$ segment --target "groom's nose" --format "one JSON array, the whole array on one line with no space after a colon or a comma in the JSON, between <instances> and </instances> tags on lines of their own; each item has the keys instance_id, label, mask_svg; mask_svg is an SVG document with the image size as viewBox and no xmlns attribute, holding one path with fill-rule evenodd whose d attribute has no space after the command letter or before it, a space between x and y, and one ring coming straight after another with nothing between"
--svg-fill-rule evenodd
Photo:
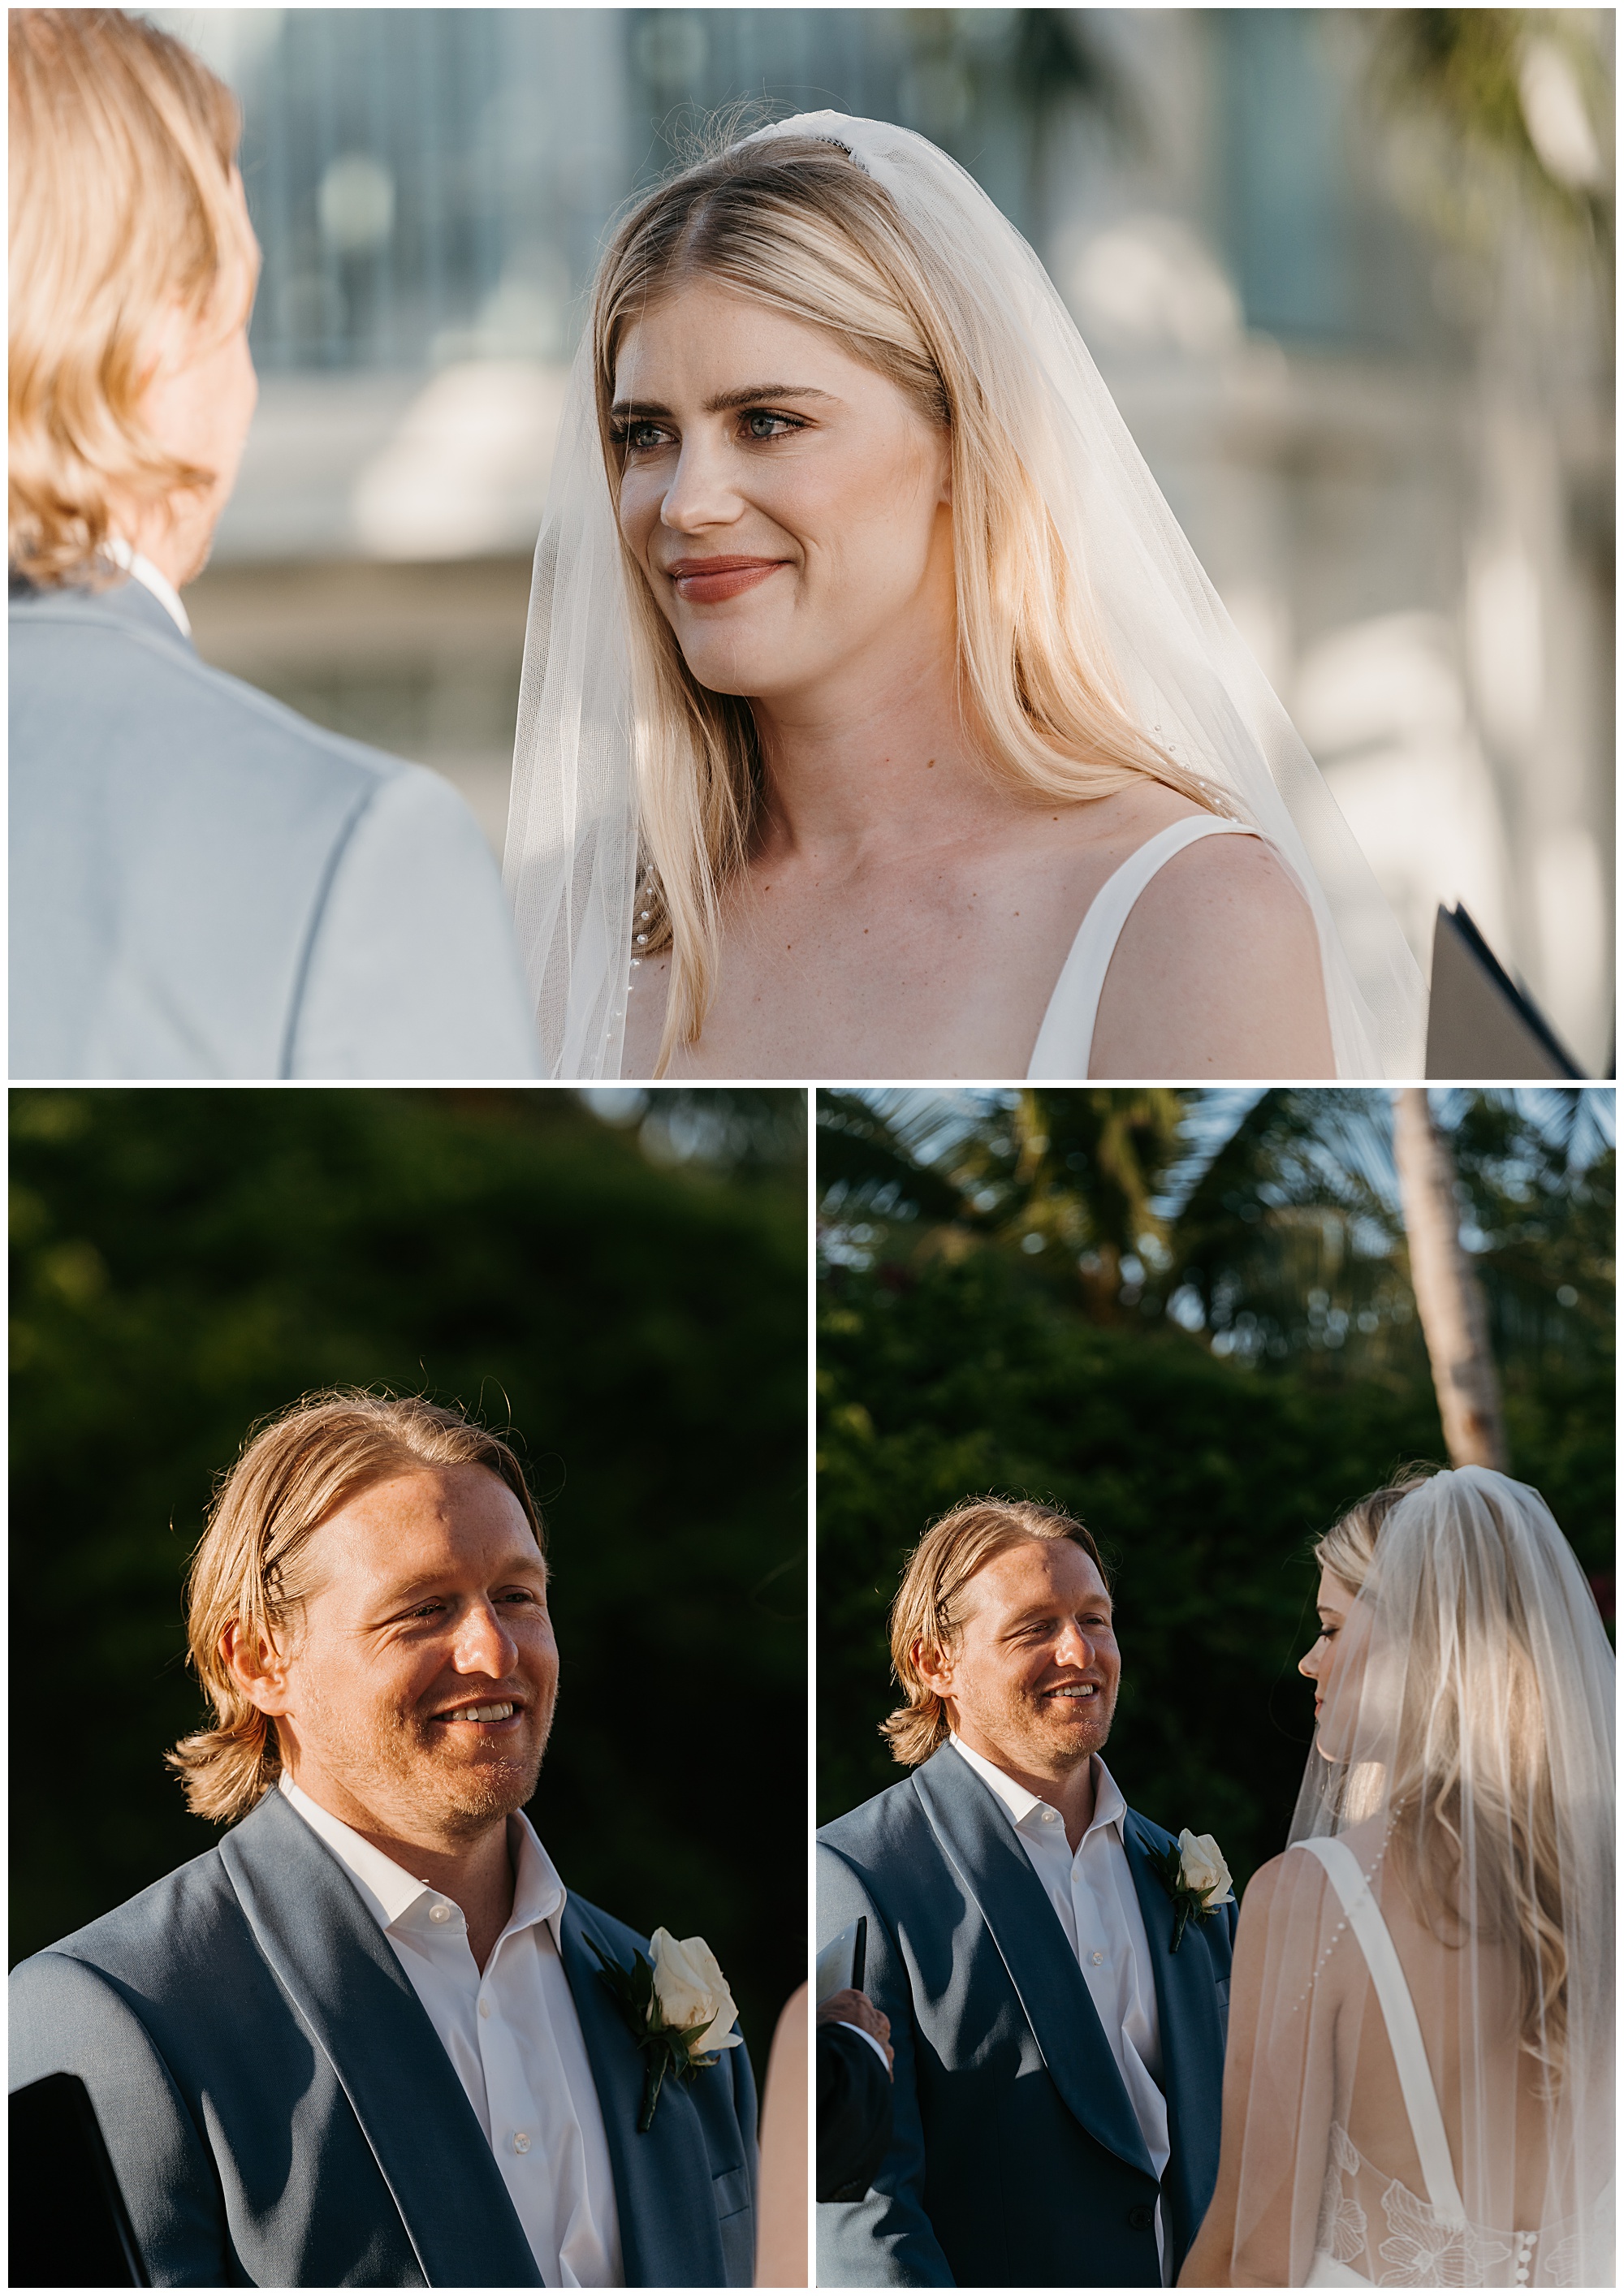
<instances>
[{"instance_id":1,"label":"groom's nose","mask_svg":"<svg viewBox=\"0 0 1624 2296\"><path fill-rule=\"evenodd\" d=\"M471 1604L459 1623L453 1647L453 1665L459 1673L488 1675L494 1680L503 1680L517 1664L518 1651L499 1614L488 1601Z\"/></svg>"},{"instance_id":2,"label":"groom's nose","mask_svg":"<svg viewBox=\"0 0 1624 2296\"><path fill-rule=\"evenodd\" d=\"M1054 1650L1056 1661L1087 1668L1094 1666L1095 1653L1094 1642L1077 1621L1068 1621L1063 1625Z\"/></svg>"}]
</instances>

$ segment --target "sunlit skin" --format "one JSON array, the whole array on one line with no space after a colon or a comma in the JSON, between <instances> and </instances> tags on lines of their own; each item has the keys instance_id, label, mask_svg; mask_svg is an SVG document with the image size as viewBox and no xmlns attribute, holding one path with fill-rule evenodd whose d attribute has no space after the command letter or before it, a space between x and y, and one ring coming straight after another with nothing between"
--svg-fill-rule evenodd
<instances>
[{"instance_id":1,"label":"sunlit skin","mask_svg":"<svg viewBox=\"0 0 1624 2296\"><path fill-rule=\"evenodd\" d=\"M513 1883L506 1822L533 1794L555 1703L560 1660L548 1611L546 1566L518 1500L496 1475L477 1465L416 1470L374 1484L330 1516L313 1535L320 1581L294 1631L275 1647L252 1647L234 1624L222 1639L222 1653L248 1697L275 1720L281 1753L293 1784L390 1858L459 1904L467 1920L470 1945L481 1968L512 1910ZM510 1704L504 1718L466 1719L467 1708Z\"/></svg>"},{"instance_id":2,"label":"sunlit skin","mask_svg":"<svg viewBox=\"0 0 1624 2296\"><path fill-rule=\"evenodd\" d=\"M1025 1541L997 1555L974 1576L968 1589L972 1603L951 1652L915 1644L913 1657L923 1681L943 1701L951 1726L964 1744L1062 1813L1073 1851L1093 1819L1095 1799L1093 1758L1106 1742L1121 1673L1110 1595L1093 1559L1073 1540Z\"/></svg>"},{"instance_id":3,"label":"sunlit skin","mask_svg":"<svg viewBox=\"0 0 1624 2296\"><path fill-rule=\"evenodd\" d=\"M832 335L701 279L688 283L644 313L623 337L615 374L621 530L699 682L751 702L767 767L766 803L754 851L723 909L719 990L699 1041L677 1053L673 1075L979 1076L1023 1074L1056 978L1090 900L1114 868L1152 833L1199 808L1150 781L1087 803L1060 804L1015 791L995 777L966 734L959 709L949 435L902 389L851 357ZM1206 840L1171 861L1135 907L1105 984L1094 1039L1091 1075L1324 1076L1332 1067L1312 920L1284 866L1254 839ZM625 1073L650 1075L658 1052L669 959L639 964L627 1017Z\"/></svg>"},{"instance_id":4,"label":"sunlit skin","mask_svg":"<svg viewBox=\"0 0 1624 2296\"><path fill-rule=\"evenodd\" d=\"M233 170L233 193L253 255L251 269L236 268L221 278L208 308L201 316L187 313L176 301L159 316L148 349L148 374L139 403L143 426L166 452L213 475L210 486L176 492L161 501L116 500L113 529L145 557L178 589L197 578L208 560L216 528L234 485L258 399L258 384L247 339L258 276L258 251L249 227L241 177Z\"/></svg>"},{"instance_id":5,"label":"sunlit skin","mask_svg":"<svg viewBox=\"0 0 1624 2296\"><path fill-rule=\"evenodd\" d=\"M1327 1568L1323 1566L1316 1606L1320 1623L1320 1635L1298 1663L1298 1671L1316 1685L1314 1707L1318 1752L1329 1760L1348 1759L1348 1743L1355 1723L1363 1670L1363 1614L1357 1611L1357 1595Z\"/></svg>"}]
</instances>

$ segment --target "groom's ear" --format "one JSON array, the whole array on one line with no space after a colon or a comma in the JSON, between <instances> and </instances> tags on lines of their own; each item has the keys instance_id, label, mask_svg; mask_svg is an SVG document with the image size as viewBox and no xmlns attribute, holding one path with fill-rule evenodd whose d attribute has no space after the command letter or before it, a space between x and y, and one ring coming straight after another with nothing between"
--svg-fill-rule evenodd
<instances>
[{"instance_id":1,"label":"groom's ear","mask_svg":"<svg viewBox=\"0 0 1624 2296\"><path fill-rule=\"evenodd\" d=\"M911 1649L910 1655L916 1672L926 1688L940 1698L951 1694L954 1679L954 1668L951 1655L934 1645L916 1640Z\"/></svg>"}]
</instances>

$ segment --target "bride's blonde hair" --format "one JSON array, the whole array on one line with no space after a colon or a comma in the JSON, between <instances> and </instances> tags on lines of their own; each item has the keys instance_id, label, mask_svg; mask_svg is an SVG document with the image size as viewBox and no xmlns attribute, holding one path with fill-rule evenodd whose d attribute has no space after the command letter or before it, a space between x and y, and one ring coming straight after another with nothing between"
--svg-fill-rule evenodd
<instances>
[{"instance_id":1,"label":"bride's blonde hair","mask_svg":"<svg viewBox=\"0 0 1624 2296\"><path fill-rule=\"evenodd\" d=\"M1435 1936L1453 1944L1471 1932L1513 1946L1519 1964L1520 2046L1559 2078L1568 2054L1568 1964L1561 1842L1534 1620L1514 1562L1515 1521L1486 1493L1481 1531L1423 1557L1410 1610L1402 1705L1388 1725L1394 1761L1384 1787L1397 1865ZM1401 1502L1425 1486L1435 1471L1411 1467L1357 1503L1316 1546L1313 1554L1356 1595L1381 1568L1383 1531ZM1462 1788L1469 1773L1472 1783L1472 1808Z\"/></svg>"},{"instance_id":2,"label":"bride's blonde hair","mask_svg":"<svg viewBox=\"0 0 1624 2296\"><path fill-rule=\"evenodd\" d=\"M599 427L612 492L618 496L622 460L611 416L617 357L628 327L683 285L701 277L832 334L851 356L891 381L951 438L960 710L977 751L1010 786L1067 802L1103 795L1148 776L1215 812L1226 809L1218 791L1170 757L1132 718L1079 569L1070 563L1016 436L1023 423L990 404L977 374L997 368L1028 396L1019 416L1042 427L1049 419L1033 379L988 342L988 309L909 227L894 201L841 148L816 138L787 135L736 144L679 172L632 209L603 261L595 291L592 332ZM709 691L693 677L632 553L622 541L644 863L637 907L646 955L672 949L671 984L656 1074L700 1032L714 991L720 898L745 864L761 799L764 764L749 701Z\"/></svg>"}]
</instances>

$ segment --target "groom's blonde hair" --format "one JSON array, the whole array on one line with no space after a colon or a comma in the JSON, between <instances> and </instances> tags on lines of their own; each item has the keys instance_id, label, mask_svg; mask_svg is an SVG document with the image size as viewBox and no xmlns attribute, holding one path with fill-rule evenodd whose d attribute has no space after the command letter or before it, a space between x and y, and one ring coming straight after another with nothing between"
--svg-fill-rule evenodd
<instances>
[{"instance_id":1,"label":"groom's blonde hair","mask_svg":"<svg viewBox=\"0 0 1624 2296\"><path fill-rule=\"evenodd\" d=\"M197 321L217 318L223 337L238 320L254 278L258 257L234 178L241 122L235 98L187 47L152 25L113 9L20 10L9 16L9 559L12 569L39 586L92 581L111 571L99 554L109 537L113 498L149 501L214 482L214 473L169 455L145 429L140 406L155 353L155 332L172 304Z\"/></svg>"},{"instance_id":2,"label":"groom's blonde hair","mask_svg":"<svg viewBox=\"0 0 1624 2296\"><path fill-rule=\"evenodd\" d=\"M499 1477L517 1499L545 1556L545 1528L518 1457L507 1441L453 1409L414 1395L402 1398L357 1390L332 1390L310 1395L254 1431L217 1490L205 1532L193 1556L187 1585L190 1660L214 1710L215 1723L183 1739L165 1759L182 1778L191 1812L219 1823L244 1817L280 1775L282 1764L275 1727L237 1684L223 1655L223 1637L234 1623L250 1642L284 1641L299 1630L302 1609L322 1584L320 1543L313 1536L333 1513L380 1480L422 1467L481 1466Z\"/></svg>"},{"instance_id":3,"label":"groom's blonde hair","mask_svg":"<svg viewBox=\"0 0 1624 2296\"><path fill-rule=\"evenodd\" d=\"M949 1738L950 1729L945 1703L924 1682L915 1654L920 1650L950 1652L956 1648L972 1606L970 1588L979 1572L1002 1553L1030 1541L1070 1539L1085 1550L1108 1584L1105 1564L1091 1533L1080 1521L1057 1509L1029 1500L988 1496L964 1500L931 1525L910 1555L889 1618L893 1675L905 1700L879 1726L897 1761L910 1767L923 1762Z\"/></svg>"},{"instance_id":4,"label":"groom's blonde hair","mask_svg":"<svg viewBox=\"0 0 1624 2296\"><path fill-rule=\"evenodd\" d=\"M619 498L624 457L611 414L617 359L628 329L683 286L704 280L831 335L851 357L893 382L951 442L959 704L967 735L997 778L1021 793L1072 803L1153 778L1216 811L1218 793L1170 757L1129 709L1081 568L1068 564L1020 434L1050 420L1013 340L1002 342L957 269L915 234L890 193L833 142L788 135L731 146L679 172L635 206L603 261L594 295L592 344L600 430L611 492ZM700 1032L716 986L720 903L744 867L758 825L765 769L749 700L708 690L695 679L631 549L622 536L644 852L648 956L671 949L670 986L655 1075ZM996 407L979 378L972 348L997 370L1007 403Z\"/></svg>"}]
</instances>

